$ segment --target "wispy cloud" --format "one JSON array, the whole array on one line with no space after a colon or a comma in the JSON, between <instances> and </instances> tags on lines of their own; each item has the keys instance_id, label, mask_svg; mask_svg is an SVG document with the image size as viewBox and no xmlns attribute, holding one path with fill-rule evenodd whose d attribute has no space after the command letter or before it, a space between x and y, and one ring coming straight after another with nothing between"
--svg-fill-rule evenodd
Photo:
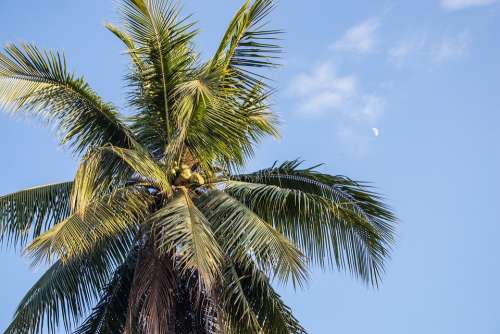
<instances>
[{"instance_id":1,"label":"wispy cloud","mask_svg":"<svg viewBox=\"0 0 500 334\"><path fill-rule=\"evenodd\" d=\"M303 117L321 117L333 119L335 126L334 130L336 139L346 147L349 147L349 153L360 157L365 155L369 143L380 134L377 125L383 116L386 105L385 99L376 92L367 93L362 89L357 75L339 75L332 61L326 61L315 66L309 71L300 73L293 78L289 85L288 91L290 96L298 101L299 107L299 114Z\"/></svg>"},{"instance_id":2,"label":"wispy cloud","mask_svg":"<svg viewBox=\"0 0 500 334\"><path fill-rule=\"evenodd\" d=\"M376 94L367 94L359 96L357 104L354 109L353 114L353 118L358 121L363 122L367 122L373 124L383 116L384 111L386 102L382 97Z\"/></svg>"},{"instance_id":3,"label":"wispy cloud","mask_svg":"<svg viewBox=\"0 0 500 334\"><path fill-rule=\"evenodd\" d=\"M382 116L385 105L384 99L376 94L372 93L366 93L361 90L357 76L353 74L343 76L338 74L331 60L320 63L309 71L300 73L293 78L290 83L288 89L290 95L299 100L299 110L304 115L324 115L333 112L345 116L354 121L371 123L376 121Z\"/></svg>"},{"instance_id":4,"label":"wispy cloud","mask_svg":"<svg viewBox=\"0 0 500 334\"><path fill-rule=\"evenodd\" d=\"M422 34L418 36L404 39L388 50L388 57L390 62L397 66L402 66L409 63L413 64L417 64L421 63L426 64L431 63L440 64L458 59L464 56L467 52L469 48L471 37L469 31L465 31L454 35L444 35L439 38L431 38L426 35Z\"/></svg>"},{"instance_id":5,"label":"wispy cloud","mask_svg":"<svg viewBox=\"0 0 500 334\"><path fill-rule=\"evenodd\" d=\"M349 149L347 153L363 157L371 151L371 143L378 140L385 130L381 127L388 105L385 95L387 90L392 90L391 84L384 81L378 85L371 80L365 81L363 77L358 70L349 72L338 71L333 60L327 60L312 66L307 70L299 73L292 78L287 89L288 95L298 104L298 117L320 117L333 123L333 130L336 140ZM377 18L371 18L351 28L336 42L330 47L337 51L351 52L345 57L361 54L365 55L370 53L378 59L388 57L390 63L396 66L418 66L428 68L458 59L466 54L470 46L471 36L468 31L449 33L435 33L428 31L416 32L409 36L404 37L384 51L381 45L390 45L388 40L383 41L379 31L381 20Z\"/></svg>"},{"instance_id":6,"label":"wispy cloud","mask_svg":"<svg viewBox=\"0 0 500 334\"><path fill-rule=\"evenodd\" d=\"M375 50L377 43L377 31L380 25L380 20L377 18L371 18L348 29L342 37L338 41L334 43L333 47L335 50L346 51L362 54L373 52Z\"/></svg>"},{"instance_id":7,"label":"wispy cloud","mask_svg":"<svg viewBox=\"0 0 500 334\"><path fill-rule=\"evenodd\" d=\"M470 35L468 32L464 32L456 36L446 36L432 48L432 58L435 63L440 63L452 60L457 59L463 56L466 52L470 43Z\"/></svg>"},{"instance_id":8,"label":"wispy cloud","mask_svg":"<svg viewBox=\"0 0 500 334\"><path fill-rule=\"evenodd\" d=\"M353 75L343 76L339 76L336 72L335 68L331 62L325 62L318 65L309 72L300 73L293 78L289 86L289 92L301 100L301 111L308 113L322 113L326 110L336 110L344 107L349 100L356 93L357 87L357 78Z\"/></svg>"},{"instance_id":9,"label":"wispy cloud","mask_svg":"<svg viewBox=\"0 0 500 334\"><path fill-rule=\"evenodd\" d=\"M394 64L399 66L404 65L407 59L421 53L425 48L427 43L427 39L425 35L421 35L409 38L408 38L401 41L391 48L389 49L388 54L389 60Z\"/></svg>"},{"instance_id":10,"label":"wispy cloud","mask_svg":"<svg viewBox=\"0 0 500 334\"><path fill-rule=\"evenodd\" d=\"M496 0L441 0L441 5L444 9L449 10L460 10L471 7L483 6L492 4L496 2Z\"/></svg>"}]
</instances>

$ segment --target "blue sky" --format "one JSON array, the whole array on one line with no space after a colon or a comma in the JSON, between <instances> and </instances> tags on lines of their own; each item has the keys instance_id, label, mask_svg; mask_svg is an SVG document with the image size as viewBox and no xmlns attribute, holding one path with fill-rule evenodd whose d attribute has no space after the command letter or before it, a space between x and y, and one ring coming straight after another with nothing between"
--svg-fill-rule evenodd
<instances>
[{"instance_id":1,"label":"blue sky","mask_svg":"<svg viewBox=\"0 0 500 334\"><path fill-rule=\"evenodd\" d=\"M252 169L269 166L273 161L301 157L311 164L324 163L323 171L373 182L386 197L401 219L397 240L382 286L377 290L369 288L345 274L314 272L308 288L298 291L281 289L285 298L311 333L438 334L500 333L500 251L499 234L500 142L500 0L345 1L282 1L272 16L272 25L285 30L283 67L272 73L278 92L274 99L274 109L281 115L283 138L279 141L266 140L248 166ZM102 26L105 21L116 20L115 4L109 0L67 1L59 0L22 2L14 0L1 0L0 5L0 43L24 41L34 42L43 47L64 50L74 71L83 75L103 97L121 106L125 104L122 77L126 65L121 46ZM0 195L26 187L72 179L77 160L57 145L51 131L36 121L0 114ZM28 261L10 250L0 253L0 330L6 327L17 303L41 271L30 267ZM197 41L204 57L210 55L227 22L241 1L217 0L206 1L184 0L185 13L194 13L201 31Z\"/></svg>"}]
</instances>

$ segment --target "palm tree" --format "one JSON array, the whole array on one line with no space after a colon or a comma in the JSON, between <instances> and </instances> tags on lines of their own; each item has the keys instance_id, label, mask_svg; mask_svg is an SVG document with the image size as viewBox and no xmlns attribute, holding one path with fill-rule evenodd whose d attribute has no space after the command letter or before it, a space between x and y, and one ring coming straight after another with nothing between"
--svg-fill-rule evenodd
<instances>
[{"instance_id":1,"label":"palm tree","mask_svg":"<svg viewBox=\"0 0 500 334\"><path fill-rule=\"evenodd\" d=\"M279 31L267 29L263 22L274 6L272 0L247 1L234 16L213 57L203 62L193 47L194 25L181 16L176 5L167 0L121 0L122 29L108 23L107 28L123 42L132 62L127 77L129 106L133 112L124 117L114 105L102 100L83 79L71 73L62 54L43 50L29 44L7 46L0 56L0 100L5 109L41 117L56 127L64 145L70 148L81 161L74 180L23 190L0 198L0 244L21 248L37 264L50 264L49 268L23 298L6 333L53 333L60 327L78 334L111 333L302 333L306 332L274 289L272 282L299 287L306 283L310 266L348 271L369 284L378 285L393 238L395 217L370 188L349 178L321 173L314 167L305 168L300 161L292 160L252 173L242 173L245 162L252 156L254 145L267 135L278 136L276 117L268 107L272 90L260 70L274 66L281 49L275 44Z\"/></svg>"}]
</instances>

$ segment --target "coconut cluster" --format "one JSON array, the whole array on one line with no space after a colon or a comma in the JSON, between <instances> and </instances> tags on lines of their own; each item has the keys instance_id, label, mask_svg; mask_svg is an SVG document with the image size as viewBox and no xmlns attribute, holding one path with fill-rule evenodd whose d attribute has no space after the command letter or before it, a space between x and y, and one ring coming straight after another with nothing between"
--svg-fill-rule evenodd
<instances>
[{"instance_id":1,"label":"coconut cluster","mask_svg":"<svg viewBox=\"0 0 500 334\"><path fill-rule=\"evenodd\" d=\"M181 164L181 166L176 168L172 169L172 173L175 177L174 184L178 186L183 185L194 185L198 186L203 185L205 181L202 175L196 172L193 172L190 167L186 164Z\"/></svg>"}]
</instances>

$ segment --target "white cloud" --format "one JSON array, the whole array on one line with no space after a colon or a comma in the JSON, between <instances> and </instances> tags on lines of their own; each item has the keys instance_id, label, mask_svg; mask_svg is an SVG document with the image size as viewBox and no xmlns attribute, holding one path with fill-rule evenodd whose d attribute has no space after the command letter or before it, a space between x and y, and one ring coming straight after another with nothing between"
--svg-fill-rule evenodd
<instances>
[{"instance_id":1,"label":"white cloud","mask_svg":"<svg viewBox=\"0 0 500 334\"><path fill-rule=\"evenodd\" d=\"M434 45L431 51L431 55L434 62L440 63L456 59L462 57L466 52L470 43L470 36L468 32L464 32L456 36L446 36L442 38L442 40Z\"/></svg>"},{"instance_id":2,"label":"white cloud","mask_svg":"<svg viewBox=\"0 0 500 334\"><path fill-rule=\"evenodd\" d=\"M316 115L322 115L329 111L335 111L341 114L345 118L358 122L374 123L382 116L385 105L384 99L376 94L368 94L361 91L358 82L357 77L353 75L340 76L331 62L327 61L319 64L309 72L299 73L291 82L288 89L289 94L299 100L301 114Z\"/></svg>"},{"instance_id":3,"label":"white cloud","mask_svg":"<svg viewBox=\"0 0 500 334\"><path fill-rule=\"evenodd\" d=\"M374 123L381 118L384 112L385 106L385 100L381 97L375 94L368 94L360 97L359 102L359 106L355 110L353 116L355 120L365 122Z\"/></svg>"},{"instance_id":4,"label":"white cloud","mask_svg":"<svg viewBox=\"0 0 500 334\"><path fill-rule=\"evenodd\" d=\"M483 6L492 4L496 2L496 0L441 0L441 5L444 9L449 10L459 10L471 7L479 6Z\"/></svg>"},{"instance_id":5,"label":"white cloud","mask_svg":"<svg viewBox=\"0 0 500 334\"><path fill-rule=\"evenodd\" d=\"M376 126L383 115L386 103L384 98L375 93L368 93L363 90L356 75L339 75L332 62L327 61L319 64L309 71L298 74L291 82L288 88L289 96L297 100L299 104L299 113L305 117L328 117L333 120L335 137L346 149L347 153L361 158L368 154L370 144L380 133Z\"/></svg>"},{"instance_id":6,"label":"white cloud","mask_svg":"<svg viewBox=\"0 0 500 334\"><path fill-rule=\"evenodd\" d=\"M348 76L338 76L332 63L328 62L324 62L315 67L310 73L301 73L292 80L289 86L289 93L301 99L301 108L303 112L321 113L327 109L338 109L344 106L355 93L357 88L357 82L356 77L352 75Z\"/></svg>"},{"instance_id":7,"label":"white cloud","mask_svg":"<svg viewBox=\"0 0 500 334\"><path fill-rule=\"evenodd\" d=\"M350 28L333 46L334 49L343 51L347 51L362 54L370 53L375 49L377 42L377 31L380 25L380 20L376 18L372 18Z\"/></svg>"},{"instance_id":8,"label":"white cloud","mask_svg":"<svg viewBox=\"0 0 500 334\"><path fill-rule=\"evenodd\" d=\"M388 54L390 62L396 65L400 66L404 64L408 58L420 53L423 51L426 45L427 41L426 37L423 35L410 38L401 41L393 47L389 49Z\"/></svg>"},{"instance_id":9,"label":"white cloud","mask_svg":"<svg viewBox=\"0 0 500 334\"><path fill-rule=\"evenodd\" d=\"M316 95L312 96L303 103L303 109L306 111L310 111L317 112L329 108L333 109L337 109L343 106L345 100L345 96L337 92L325 91L327 92L321 92Z\"/></svg>"},{"instance_id":10,"label":"white cloud","mask_svg":"<svg viewBox=\"0 0 500 334\"><path fill-rule=\"evenodd\" d=\"M404 39L388 50L388 58L391 63L397 66L401 66L409 64L416 65L427 65L429 62L439 64L458 59L466 54L471 40L470 34L467 30L463 32L455 35L445 35L439 38L430 38L426 35L422 34L411 38Z\"/></svg>"}]
</instances>

